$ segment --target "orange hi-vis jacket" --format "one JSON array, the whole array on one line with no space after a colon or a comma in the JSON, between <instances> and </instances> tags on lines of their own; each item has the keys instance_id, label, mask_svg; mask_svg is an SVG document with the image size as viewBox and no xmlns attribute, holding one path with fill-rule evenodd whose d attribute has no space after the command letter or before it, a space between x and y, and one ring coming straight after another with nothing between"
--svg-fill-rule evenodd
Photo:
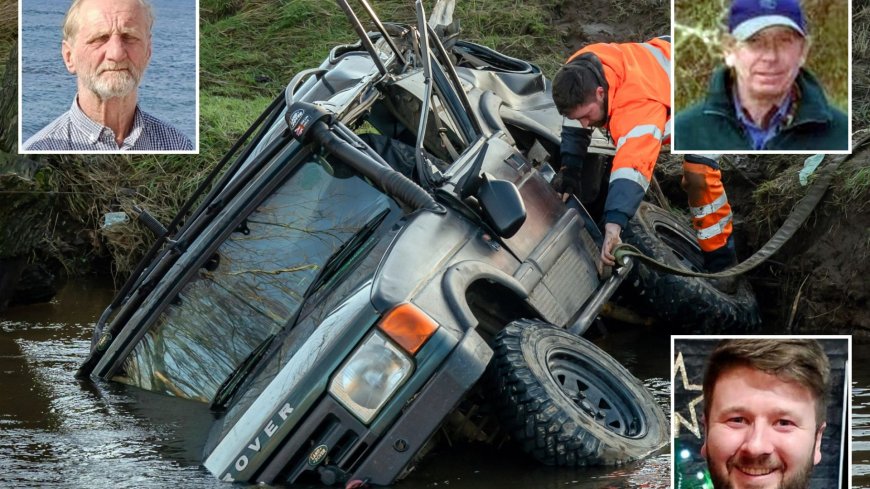
<instances>
[{"instance_id":1,"label":"orange hi-vis jacket","mask_svg":"<svg viewBox=\"0 0 870 489\"><path fill-rule=\"evenodd\" d=\"M605 221L620 224L623 228L636 211L650 183L654 167L662 145L670 142L671 124L670 98L672 77L670 68L671 44L667 40L656 38L643 43L622 43L594 44L584 47L569 58L569 62L581 54L591 51L600 59L608 85L608 116L606 127L616 147L605 210Z\"/></svg>"}]
</instances>

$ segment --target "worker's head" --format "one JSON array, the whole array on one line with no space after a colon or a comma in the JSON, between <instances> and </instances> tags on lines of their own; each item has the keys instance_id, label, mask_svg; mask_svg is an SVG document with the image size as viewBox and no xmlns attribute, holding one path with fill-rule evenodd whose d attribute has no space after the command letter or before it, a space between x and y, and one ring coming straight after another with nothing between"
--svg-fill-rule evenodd
<instances>
[{"instance_id":1,"label":"worker's head","mask_svg":"<svg viewBox=\"0 0 870 489\"><path fill-rule=\"evenodd\" d=\"M726 65L732 68L739 96L757 100L768 100L778 103L792 88L800 69L804 65L810 45L805 18L798 0L733 0L729 11L727 32L723 37L723 47Z\"/></svg>"},{"instance_id":2,"label":"worker's head","mask_svg":"<svg viewBox=\"0 0 870 489\"><path fill-rule=\"evenodd\" d=\"M563 116L578 121L582 127L600 127L605 124L607 117L607 84L600 60L593 53L583 53L570 61L559 70L553 80L553 99L557 109Z\"/></svg>"},{"instance_id":3,"label":"worker's head","mask_svg":"<svg viewBox=\"0 0 870 489\"><path fill-rule=\"evenodd\" d=\"M806 489L813 466L821 460L821 439L825 424L830 373L829 361L820 344L816 340L783 338L779 339L734 339L721 341L709 358L703 381L705 439L700 453L706 458L715 489L769 488Z\"/></svg>"}]
</instances>

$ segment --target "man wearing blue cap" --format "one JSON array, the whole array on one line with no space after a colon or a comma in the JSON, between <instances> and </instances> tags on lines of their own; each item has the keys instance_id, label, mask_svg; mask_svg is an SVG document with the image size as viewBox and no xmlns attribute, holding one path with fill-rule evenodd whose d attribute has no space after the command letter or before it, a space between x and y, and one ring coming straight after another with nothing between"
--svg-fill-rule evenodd
<instances>
[{"instance_id":1,"label":"man wearing blue cap","mask_svg":"<svg viewBox=\"0 0 870 489\"><path fill-rule=\"evenodd\" d=\"M849 141L848 119L844 113L830 105L818 80L804 67L809 47L806 22L798 0L732 0L728 22L728 32L723 39L725 66L714 71L704 100L675 115L674 150L690 151L761 150L803 150L822 151L847 150Z\"/></svg>"}]
</instances>

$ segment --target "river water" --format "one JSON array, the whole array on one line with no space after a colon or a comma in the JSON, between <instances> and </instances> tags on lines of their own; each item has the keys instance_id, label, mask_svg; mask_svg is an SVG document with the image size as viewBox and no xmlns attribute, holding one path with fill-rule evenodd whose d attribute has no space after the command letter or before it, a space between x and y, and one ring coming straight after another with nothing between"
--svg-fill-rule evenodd
<instances>
[{"instance_id":1,"label":"river water","mask_svg":"<svg viewBox=\"0 0 870 489\"><path fill-rule=\"evenodd\" d=\"M204 488L228 488L199 466L201 444L211 418L206 405L152 394L118 384L75 380L74 373L88 352L92 326L114 293L104 282L77 282L68 284L50 304L17 307L0 314L0 487L65 488L69 487ZM667 449L643 461L619 468L572 470L543 467L509 448L440 444L398 488L405 489L438 488L462 489L579 488L669 488L670 455ZM666 411L669 401L669 338L638 330L632 330L605 337L598 343L642 379Z\"/></svg>"},{"instance_id":2,"label":"river water","mask_svg":"<svg viewBox=\"0 0 870 489\"><path fill-rule=\"evenodd\" d=\"M152 394L118 384L75 380L74 373L88 351L93 323L115 292L103 282L70 282L50 304L13 308L0 315L0 463L0 487L118 487L161 488L166 487L227 488L199 466L201 442L212 419L205 405ZM397 485L403 489L439 488L482 489L558 488L599 489L668 488L670 477L670 457L667 449L643 461L620 468L571 470L543 467L509 448L440 444L409 477ZM629 329L603 337L598 343L641 378L667 412L669 397L669 337L638 329ZM852 466L853 488L870 488L870 362L858 362L853 367ZM870 344L855 343L852 359L868 358Z\"/></svg>"}]
</instances>

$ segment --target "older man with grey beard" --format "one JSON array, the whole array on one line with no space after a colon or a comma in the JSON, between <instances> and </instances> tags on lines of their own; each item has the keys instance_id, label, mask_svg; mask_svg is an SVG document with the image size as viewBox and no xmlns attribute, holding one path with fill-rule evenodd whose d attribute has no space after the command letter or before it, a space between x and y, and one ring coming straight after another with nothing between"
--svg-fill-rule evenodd
<instances>
[{"instance_id":1,"label":"older man with grey beard","mask_svg":"<svg viewBox=\"0 0 870 489\"><path fill-rule=\"evenodd\" d=\"M152 54L151 31L154 21L153 10L147 0L75 0L67 12L63 26L62 57L68 71L77 76L78 93L70 109L26 141L23 149L27 151L181 151L194 149L190 140L174 127L141 110L138 104L138 87Z\"/></svg>"}]
</instances>

